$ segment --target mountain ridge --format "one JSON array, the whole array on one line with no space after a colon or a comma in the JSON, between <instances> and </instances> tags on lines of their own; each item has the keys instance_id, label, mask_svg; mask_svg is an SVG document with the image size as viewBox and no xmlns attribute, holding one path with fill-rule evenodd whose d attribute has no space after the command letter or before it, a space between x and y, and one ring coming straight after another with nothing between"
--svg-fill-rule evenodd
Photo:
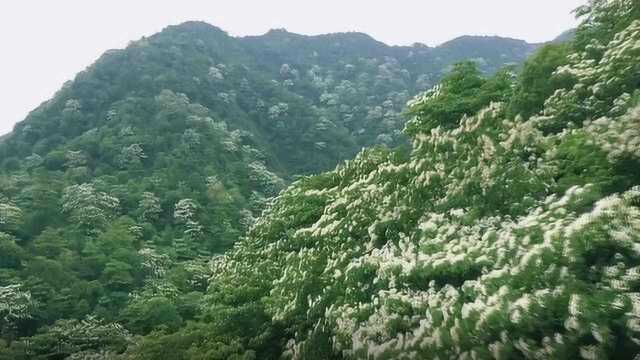
<instances>
[{"instance_id":1,"label":"mountain ridge","mask_svg":"<svg viewBox=\"0 0 640 360\"><path fill-rule=\"evenodd\" d=\"M318 105L318 99L323 92L327 92L326 86L335 87L331 82L336 75L353 82L355 78L339 66L353 66L348 63L353 62L364 71L377 75L381 88L370 95L379 95L383 91L407 91L410 95L432 86L452 63L474 57L480 64L482 70L491 73L508 63L520 63L534 50L535 46L494 37L482 39L482 48L467 57L467 47L449 49L442 47L430 48L399 46L389 46L361 33L345 33L310 36L278 32L269 32L261 36L233 37L214 25L199 21L167 26L163 31L130 43L127 48L106 51L98 60L76 75L73 81L67 83L55 96L38 107L13 128L19 132L31 119L44 116L38 114L52 107L62 109L58 99L69 93L78 93L83 86L82 94L93 93L85 101L91 112L98 110L105 115L110 103L126 95L127 87L135 91L136 96L153 96L169 85L164 79L170 78L173 83L178 81L182 86L172 89L186 94L195 101L216 108L235 107L233 101L226 105L213 101L209 93L215 89L226 89L221 95L230 90L236 91L240 84L208 80L204 83L203 78L209 77L208 70L220 63L243 64L234 71L240 76L269 77L281 83L279 92L309 99ZM345 145L351 149L341 159L354 155L360 147L373 145L374 139L385 130L364 126L362 115L359 120L351 123L346 130L352 133L347 141L356 141L357 146ZM320 65L321 73L312 76L325 76L328 83L305 84L306 88L286 85L301 79L284 79L280 73L283 64L300 67L292 72L295 76L306 77L314 64ZM409 95L403 95L403 99L394 100L394 111L400 113ZM399 140L397 133L402 127L402 121L396 121L391 133L384 135ZM246 104L235 110L246 114L254 110ZM333 160L323 160L322 170L337 162ZM153 69L155 75L147 74L142 79L143 68ZM29 150L16 147L17 154L29 155ZM370 101L367 106L384 103L384 99ZM505 58L489 58L500 52ZM243 128L253 127L248 122L244 122ZM50 124L39 124L43 128L51 128ZM473 42L472 38L464 38L465 43ZM498 51L486 51L494 46ZM14 130L6 139L14 137ZM32 131L33 136L41 136ZM42 130L42 134L50 132Z\"/></svg>"}]
</instances>

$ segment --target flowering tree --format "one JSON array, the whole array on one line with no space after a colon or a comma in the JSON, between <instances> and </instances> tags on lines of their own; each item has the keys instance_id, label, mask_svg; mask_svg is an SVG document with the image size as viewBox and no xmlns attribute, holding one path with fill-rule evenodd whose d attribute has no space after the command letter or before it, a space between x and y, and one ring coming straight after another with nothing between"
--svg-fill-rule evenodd
<instances>
[{"instance_id":1,"label":"flowering tree","mask_svg":"<svg viewBox=\"0 0 640 360\"><path fill-rule=\"evenodd\" d=\"M248 165L250 172L249 176L252 181L266 194L271 195L275 195L278 191L284 187L284 181L278 176L274 173L268 170L263 162L258 161L254 161Z\"/></svg>"},{"instance_id":2,"label":"flowering tree","mask_svg":"<svg viewBox=\"0 0 640 360\"><path fill-rule=\"evenodd\" d=\"M166 273L169 267L172 265L171 260L167 255L159 253L155 249L146 247L139 250L138 253L142 258L142 265L149 273L152 278L162 278Z\"/></svg>"},{"instance_id":3,"label":"flowering tree","mask_svg":"<svg viewBox=\"0 0 640 360\"><path fill-rule=\"evenodd\" d=\"M69 167L70 168L86 166L87 164L87 158L85 154L81 151L77 151L69 150L65 153L66 161L65 166Z\"/></svg>"},{"instance_id":4,"label":"flowering tree","mask_svg":"<svg viewBox=\"0 0 640 360\"><path fill-rule=\"evenodd\" d=\"M220 69L224 69L224 68L216 66L210 66L208 74L210 79L211 79L215 81L220 81L224 80L224 75L222 70Z\"/></svg>"},{"instance_id":5,"label":"flowering tree","mask_svg":"<svg viewBox=\"0 0 640 360\"><path fill-rule=\"evenodd\" d=\"M122 167L135 166L141 165L143 159L147 158L141 145L136 143L122 148L121 153L119 158L119 162Z\"/></svg>"},{"instance_id":6,"label":"flowering tree","mask_svg":"<svg viewBox=\"0 0 640 360\"><path fill-rule=\"evenodd\" d=\"M65 354L75 353L76 358L87 358L98 357L104 351L111 350L115 352L121 352L132 340L132 336L124 327L117 323L110 323L93 316L88 316L82 320L59 320L53 324L46 335L54 339L57 347L56 352Z\"/></svg>"},{"instance_id":7,"label":"flowering tree","mask_svg":"<svg viewBox=\"0 0 640 360\"><path fill-rule=\"evenodd\" d=\"M0 201L0 231L5 230L10 231L15 230L17 226L21 223L23 215L22 210L9 201Z\"/></svg>"},{"instance_id":8,"label":"flowering tree","mask_svg":"<svg viewBox=\"0 0 640 360\"><path fill-rule=\"evenodd\" d=\"M277 104L270 107L268 111L268 115L270 119L277 119L287 114L289 107L287 103L282 103L282 102Z\"/></svg>"},{"instance_id":9,"label":"flowering tree","mask_svg":"<svg viewBox=\"0 0 640 360\"><path fill-rule=\"evenodd\" d=\"M30 318L34 307L34 301L32 300L30 292L22 290L23 286L20 284L12 284L5 286L0 286L0 333L3 334L10 330L11 326L17 321Z\"/></svg>"},{"instance_id":10,"label":"flowering tree","mask_svg":"<svg viewBox=\"0 0 640 360\"><path fill-rule=\"evenodd\" d=\"M141 219L144 221L152 221L157 219L159 215L162 211L160 203L160 199L154 194L150 192L143 192L141 200L139 202L138 208L139 208Z\"/></svg>"},{"instance_id":11,"label":"flowering tree","mask_svg":"<svg viewBox=\"0 0 640 360\"><path fill-rule=\"evenodd\" d=\"M37 167L41 165L44 161L44 160L40 155L33 153L33 154L25 158L24 163L24 167L27 169L32 169Z\"/></svg>"},{"instance_id":12,"label":"flowering tree","mask_svg":"<svg viewBox=\"0 0 640 360\"><path fill-rule=\"evenodd\" d=\"M93 232L105 226L108 221L114 217L119 206L119 200L103 192L96 190L92 184L88 183L77 185L73 185L65 188L62 200L62 211L70 215L71 219L90 232Z\"/></svg>"},{"instance_id":13,"label":"flowering tree","mask_svg":"<svg viewBox=\"0 0 640 360\"><path fill-rule=\"evenodd\" d=\"M174 218L178 224L182 224L185 228L184 233L187 237L192 238L196 238L200 236L203 232L203 228L197 220L197 215L198 205L194 200L186 198L187 199L181 199L175 206L174 214Z\"/></svg>"}]
</instances>

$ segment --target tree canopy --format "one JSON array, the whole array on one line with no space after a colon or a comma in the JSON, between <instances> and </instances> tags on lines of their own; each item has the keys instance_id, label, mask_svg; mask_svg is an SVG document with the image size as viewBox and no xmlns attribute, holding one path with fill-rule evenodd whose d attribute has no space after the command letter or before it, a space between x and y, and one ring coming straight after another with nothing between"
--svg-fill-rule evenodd
<instances>
[{"instance_id":1,"label":"tree canopy","mask_svg":"<svg viewBox=\"0 0 640 360\"><path fill-rule=\"evenodd\" d=\"M544 46L520 68L509 64L522 62L535 46L509 39L464 37L437 47L389 47L358 33L307 37L276 30L259 37L234 38L205 23L186 23L132 43L127 49L108 52L0 141L0 359L102 358L115 359L249 359L546 358L569 359L631 358L640 352L640 141L640 5L634 0L593 0L576 12L582 21L572 42ZM410 94L425 91L407 104Z\"/></svg>"}]
</instances>

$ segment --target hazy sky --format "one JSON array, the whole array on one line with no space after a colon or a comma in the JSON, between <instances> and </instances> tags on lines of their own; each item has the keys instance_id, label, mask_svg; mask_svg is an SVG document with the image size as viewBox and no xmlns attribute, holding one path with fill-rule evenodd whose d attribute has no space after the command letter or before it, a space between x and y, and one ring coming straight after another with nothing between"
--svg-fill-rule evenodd
<instances>
[{"instance_id":1,"label":"hazy sky","mask_svg":"<svg viewBox=\"0 0 640 360\"><path fill-rule=\"evenodd\" d=\"M167 25L180 23L189 20L203 20L220 27L235 36L262 34L272 28L285 28L293 33L316 34L343 31L360 31L388 44L407 45L417 42L435 45L464 34L505 36L524 39L531 42L548 41L576 24L571 11L586 1L584 0L323 0L314 1L294 0L234 0L228 1L206 0L184 0L176 1L154 0L0 0L0 134L10 131L14 123L23 119L30 110L51 97L61 85L98 58L105 50L125 47L128 42L159 31Z\"/></svg>"}]
</instances>

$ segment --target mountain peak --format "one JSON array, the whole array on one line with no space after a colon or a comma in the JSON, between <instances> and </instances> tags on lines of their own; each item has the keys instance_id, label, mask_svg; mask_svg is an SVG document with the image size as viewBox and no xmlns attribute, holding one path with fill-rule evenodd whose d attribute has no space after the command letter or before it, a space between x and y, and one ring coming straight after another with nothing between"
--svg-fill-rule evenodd
<instances>
[{"instance_id":1,"label":"mountain peak","mask_svg":"<svg viewBox=\"0 0 640 360\"><path fill-rule=\"evenodd\" d=\"M272 28L264 35L270 35L287 34L294 34L290 32L285 28Z\"/></svg>"},{"instance_id":2,"label":"mountain peak","mask_svg":"<svg viewBox=\"0 0 640 360\"><path fill-rule=\"evenodd\" d=\"M444 43L439 46L464 45L471 43L481 43L504 42L513 44L526 45L532 45L527 42L520 39L516 39L508 37L504 37L492 35L464 35L455 38Z\"/></svg>"},{"instance_id":3,"label":"mountain peak","mask_svg":"<svg viewBox=\"0 0 640 360\"><path fill-rule=\"evenodd\" d=\"M218 27L204 21L187 21L182 23L174 25L170 25L164 28L161 33L168 32L198 33L221 34L228 36L227 32Z\"/></svg>"}]
</instances>

